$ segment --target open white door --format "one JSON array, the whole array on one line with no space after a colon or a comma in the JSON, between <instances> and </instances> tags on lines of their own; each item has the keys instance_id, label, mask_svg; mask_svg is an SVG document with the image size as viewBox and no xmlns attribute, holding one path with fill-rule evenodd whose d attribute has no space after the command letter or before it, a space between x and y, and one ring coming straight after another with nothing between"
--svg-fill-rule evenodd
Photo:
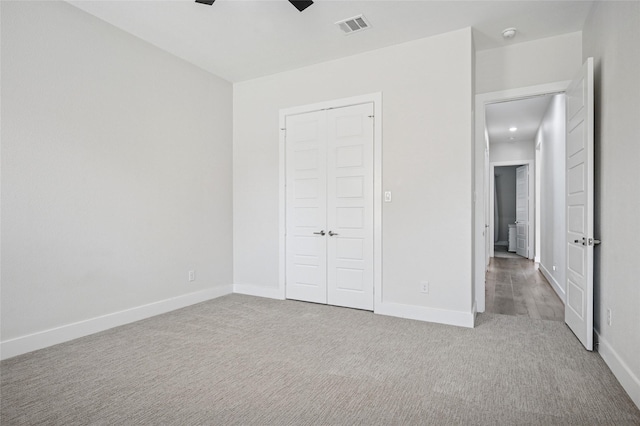
<instances>
[{"instance_id":1,"label":"open white door","mask_svg":"<svg viewBox=\"0 0 640 426\"><path fill-rule=\"evenodd\" d=\"M566 177L567 235L567 259L565 321L587 350L593 350L593 248L597 242L593 238L593 217L594 213L593 178L594 157L593 134L594 105L593 96L593 59L589 57L580 72L574 79L567 90L567 130L566 161L567 173Z\"/></svg>"},{"instance_id":2,"label":"open white door","mask_svg":"<svg viewBox=\"0 0 640 426\"><path fill-rule=\"evenodd\" d=\"M524 165L516 168L516 253L521 256L528 257L529 237L529 174L528 165Z\"/></svg>"}]
</instances>

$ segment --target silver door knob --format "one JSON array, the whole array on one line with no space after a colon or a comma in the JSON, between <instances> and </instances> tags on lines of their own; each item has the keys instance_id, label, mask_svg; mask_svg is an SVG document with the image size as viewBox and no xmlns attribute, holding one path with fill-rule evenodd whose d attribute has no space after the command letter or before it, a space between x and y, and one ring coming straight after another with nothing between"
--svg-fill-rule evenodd
<instances>
[{"instance_id":1,"label":"silver door knob","mask_svg":"<svg viewBox=\"0 0 640 426\"><path fill-rule=\"evenodd\" d=\"M334 233L334 232L330 230L328 234L330 236L335 236L340 234Z\"/></svg>"},{"instance_id":2,"label":"silver door knob","mask_svg":"<svg viewBox=\"0 0 640 426\"><path fill-rule=\"evenodd\" d=\"M323 230L319 231L321 232L315 232L312 234L324 236L325 235L325 231Z\"/></svg>"}]
</instances>

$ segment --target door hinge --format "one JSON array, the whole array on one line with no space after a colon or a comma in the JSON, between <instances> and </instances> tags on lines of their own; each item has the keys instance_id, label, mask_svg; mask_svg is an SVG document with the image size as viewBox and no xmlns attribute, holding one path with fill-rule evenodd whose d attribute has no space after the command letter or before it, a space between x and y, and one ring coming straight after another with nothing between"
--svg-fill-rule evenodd
<instances>
[{"instance_id":1,"label":"door hinge","mask_svg":"<svg viewBox=\"0 0 640 426\"><path fill-rule=\"evenodd\" d=\"M372 115L368 115L369 118L373 118L376 116Z\"/></svg>"}]
</instances>

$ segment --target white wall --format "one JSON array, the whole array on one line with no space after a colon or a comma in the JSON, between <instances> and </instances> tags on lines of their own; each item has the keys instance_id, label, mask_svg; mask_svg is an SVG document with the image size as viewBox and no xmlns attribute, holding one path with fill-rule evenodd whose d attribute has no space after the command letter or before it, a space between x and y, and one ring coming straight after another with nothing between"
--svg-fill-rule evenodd
<instances>
[{"instance_id":1,"label":"white wall","mask_svg":"<svg viewBox=\"0 0 640 426\"><path fill-rule=\"evenodd\" d=\"M252 287L258 292L278 287L278 137L278 112L283 108L382 91L383 101L383 190L393 191L393 202L383 204L382 225L382 294L383 302L468 313L472 310L471 270L471 164L472 48L471 32L469 28L234 85L234 270L235 284ZM419 280L430 280L430 294L419 294Z\"/></svg>"},{"instance_id":2,"label":"white wall","mask_svg":"<svg viewBox=\"0 0 640 426\"><path fill-rule=\"evenodd\" d=\"M582 62L581 58L582 46L581 31L532 41L493 49L478 51L476 55L476 93L483 93L561 81L569 80L574 76Z\"/></svg>"},{"instance_id":3,"label":"white wall","mask_svg":"<svg viewBox=\"0 0 640 426\"><path fill-rule=\"evenodd\" d=\"M513 141L515 142L501 143L496 143L490 144L490 149L489 154L491 163L511 161L524 161L535 160L535 141Z\"/></svg>"},{"instance_id":4,"label":"white wall","mask_svg":"<svg viewBox=\"0 0 640 426\"><path fill-rule=\"evenodd\" d=\"M3 2L2 7L2 330L2 341L195 292L203 292L232 285L232 195L231 191L232 117L232 85L62 2ZM196 282L187 283L187 270L196 270Z\"/></svg>"},{"instance_id":5,"label":"white wall","mask_svg":"<svg viewBox=\"0 0 640 426\"><path fill-rule=\"evenodd\" d=\"M553 96L539 127L537 138L540 154L540 268L558 294L561 299L565 301L566 277L566 239L565 160L565 94L559 94Z\"/></svg>"},{"instance_id":6,"label":"white wall","mask_svg":"<svg viewBox=\"0 0 640 426\"><path fill-rule=\"evenodd\" d=\"M600 336L599 351L635 402L640 408L640 261L640 246L638 242L638 213L640 209L640 192L637 187L640 180L640 95L640 49L637 44L640 39L640 2L597 2L584 28L583 36L584 58L594 56L596 105L595 114L595 236L603 241L595 250L595 327ZM606 322L606 309L612 309L612 323L610 327Z\"/></svg>"},{"instance_id":7,"label":"white wall","mask_svg":"<svg viewBox=\"0 0 640 426\"><path fill-rule=\"evenodd\" d=\"M516 216L516 166L503 166L494 168L495 181L494 182L498 209L493 213L499 218L498 241L504 241L508 242L508 224L515 224Z\"/></svg>"}]
</instances>

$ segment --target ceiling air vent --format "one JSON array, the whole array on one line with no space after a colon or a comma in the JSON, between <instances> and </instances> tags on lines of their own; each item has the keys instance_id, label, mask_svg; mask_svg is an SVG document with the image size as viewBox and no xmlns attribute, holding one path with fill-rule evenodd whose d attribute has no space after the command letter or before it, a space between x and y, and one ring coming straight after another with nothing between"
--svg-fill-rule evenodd
<instances>
[{"instance_id":1,"label":"ceiling air vent","mask_svg":"<svg viewBox=\"0 0 640 426\"><path fill-rule=\"evenodd\" d=\"M359 15L351 18L337 22L336 21L336 25L346 34L350 34L364 30L370 28L371 26L370 24L363 15Z\"/></svg>"}]
</instances>

